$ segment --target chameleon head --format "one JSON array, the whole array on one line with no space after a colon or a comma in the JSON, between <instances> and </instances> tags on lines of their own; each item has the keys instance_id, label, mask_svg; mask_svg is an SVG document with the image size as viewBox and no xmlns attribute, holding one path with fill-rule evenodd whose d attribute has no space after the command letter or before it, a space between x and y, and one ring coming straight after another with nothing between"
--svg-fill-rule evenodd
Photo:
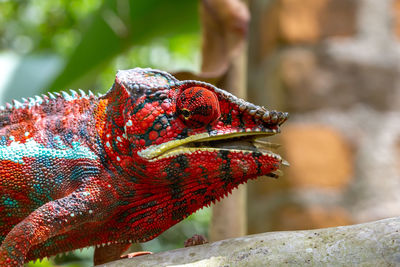
<instances>
[{"instance_id":1,"label":"chameleon head","mask_svg":"<svg viewBox=\"0 0 400 267\"><path fill-rule=\"evenodd\" d=\"M161 71L148 69L132 69L134 70L119 71L113 89L120 92L115 97L122 98L125 104L120 112L122 117L120 122L124 137L129 141L130 149L127 153L135 157L135 169L137 173L131 174L138 179L146 179L146 177L154 177L153 182L157 188L164 186L169 199L174 199L179 202L175 211L180 214L174 218L178 221L194 211L225 195L240 184L263 175L275 177L280 175L279 168L286 163L279 155L270 151L277 146L262 139L280 132L280 125L287 120L289 114L270 110L247 102L209 84L193 80L180 81L169 74Z\"/></svg>"}]
</instances>

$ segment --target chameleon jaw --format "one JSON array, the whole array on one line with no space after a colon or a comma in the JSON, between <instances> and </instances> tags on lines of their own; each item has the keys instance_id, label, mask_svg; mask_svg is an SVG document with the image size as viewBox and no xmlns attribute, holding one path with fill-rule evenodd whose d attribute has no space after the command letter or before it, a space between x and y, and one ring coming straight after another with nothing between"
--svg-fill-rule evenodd
<instances>
[{"instance_id":1,"label":"chameleon jaw","mask_svg":"<svg viewBox=\"0 0 400 267\"><path fill-rule=\"evenodd\" d=\"M154 161L182 154L189 154L200 151L211 152L227 150L227 151L241 153L246 153L259 152L266 156L272 157L286 165L288 165L286 161L282 159L280 155L274 153L269 149L274 149L279 146L268 142L259 140L259 138L273 135L277 132L274 130L270 132L260 131L235 132L226 134L212 135L208 133L202 133L190 136L184 139L170 141L163 144L155 145L148 147L148 148L138 152L138 155L147 160ZM238 142L237 140L243 140L242 142ZM240 145L235 147L235 143Z\"/></svg>"}]
</instances>

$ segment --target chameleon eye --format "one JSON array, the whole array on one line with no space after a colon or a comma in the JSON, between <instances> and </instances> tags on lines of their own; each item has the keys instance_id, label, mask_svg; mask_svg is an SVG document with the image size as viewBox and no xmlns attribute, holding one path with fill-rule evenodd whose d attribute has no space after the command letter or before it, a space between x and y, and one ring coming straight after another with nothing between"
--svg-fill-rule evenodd
<instances>
[{"instance_id":1,"label":"chameleon eye","mask_svg":"<svg viewBox=\"0 0 400 267\"><path fill-rule=\"evenodd\" d=\"M216 95L211 91L205 88L199 87L190 87L181 92L182 93L178 96L177 103L177 113L181 120L187 125L194 128L198 128L206 125L216 120L220 116L220 112L219 103Z\"/></svg>"},{"instance_id":2,"label":"chameleon eye","mask_svg":"<svg viewBox=\"0 0 400 267\"><path fill-rule=\"evenodd\" d=\"M181 115L183 116L184 120L186 120L190 119L191 115L191 113L188 109L184 108L182 108L181 111Z\"/></svg>"}]
</instances>

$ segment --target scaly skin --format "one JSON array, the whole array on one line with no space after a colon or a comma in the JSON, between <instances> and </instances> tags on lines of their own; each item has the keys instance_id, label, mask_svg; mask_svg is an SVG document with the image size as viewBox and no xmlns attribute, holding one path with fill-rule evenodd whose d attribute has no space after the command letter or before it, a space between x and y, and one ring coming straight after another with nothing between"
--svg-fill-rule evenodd
<instances>
[{"instance_id":1,"label":"scaly skin","mask_svg":"<svg viewBox=\"0 0 400 267\"><path fill-rule=\"evenodd\" d=\"M242 183L262 175L277 176L273 173L284 163L281 157L269 151L255 138L268 136L279 132L279 126L288 118L286 113L270 111L239 99L228 93L211 85L195 81L179 81L167 73L155 70L137 69L118 72L115 83L108 93L100 97L72 91L71 95L64 93L14 101L13 105L7 104L0 112L0 266L22 266L24 262L87 246L106 244L114 246L96 249L97 263L115 259L133 242L144 242L157 236L195 211L219 199Z\"/></svg>"}]
</instances>

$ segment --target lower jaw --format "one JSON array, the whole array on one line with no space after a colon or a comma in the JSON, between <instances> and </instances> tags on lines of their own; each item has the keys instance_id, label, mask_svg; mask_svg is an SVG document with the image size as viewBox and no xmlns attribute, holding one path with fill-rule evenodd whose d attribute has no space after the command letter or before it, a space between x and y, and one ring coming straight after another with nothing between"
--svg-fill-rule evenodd
<instances>
[{"instance_id":1,"label":"lower jaw","mask_svg":"<svg viewBox=\"0 0 400 267\"><path fill-rule=\"evenodd\" d=\"M147 170L159 170L160 168L170 170L165 173L169 173L173 170L176 175L187 177L194 173L198 175L207 174L209 175L223 173L231 175L237 178L247 176L254 178L276 172L285 161L278 155L271 152L266 153L264 152L226 150L220 149L201 149L187 148L185 152L182 151L170 152L163 157L149 162L151 167ZM276 177L279 173L276 175L269 175Z\"/></svg>"}]
</instances>

